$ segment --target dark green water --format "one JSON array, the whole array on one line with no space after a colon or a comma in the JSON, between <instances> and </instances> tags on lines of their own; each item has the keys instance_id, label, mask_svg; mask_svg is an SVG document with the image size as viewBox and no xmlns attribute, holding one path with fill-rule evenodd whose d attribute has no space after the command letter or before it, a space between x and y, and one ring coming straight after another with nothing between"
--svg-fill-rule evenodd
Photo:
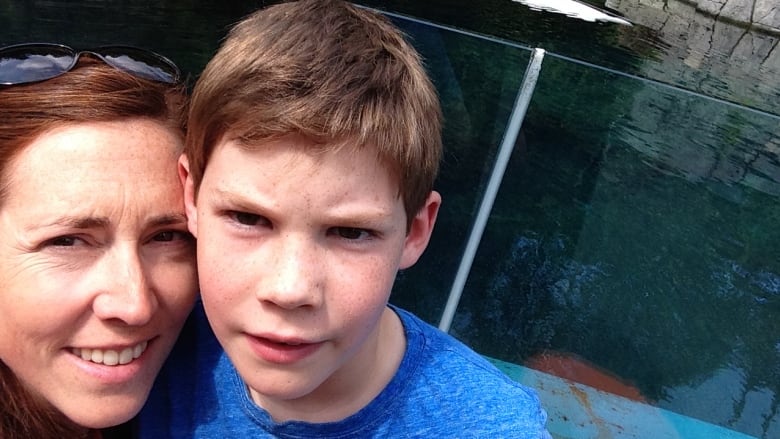
<instances>
[{"instance_id":1,"label":"dark green water","mask_svg":"<svg viewBox=\"0 0 780 439\"><path fill-rule=\"evenodd\" d=\"M668 81L652 82L627 74L640 74L642 65L660 57L665 45L648 29L625 30L531 11L511 1L487 0L476 2L435 0L364 3L548 50L541 75L453 323L451 332L483 354L520 364L543 352L571 353L635 386L651 404L758 437L780 437L780 172L780 126L773 95L742 108L740 96L711 94L728 101L714 100L693 93L707 90L673 79L681 76L670 71ZM445 201L430 248L418 265L400 275L392 300L434 323L438 322L531 52L523 48L401 20L397 21L425 57L445 108L445 159L438 185ZM26 41L61 42L81 47L121 43L149 47L169 56L195 78L232 22L266 2L223 1L217 2L187 1L62 1L28 2L0 1L0 45Z\"/></svg>"},{"instance_id":2,"label":"dark green water","mask_svg":"<svg viewBox=\"0 0 780 439\"><path fill-rule=\"evenodd\" d=\"M778 390L780 383L780 260L776 244L780 243L779 118L660 84L548 55L514 154L510 162L451 331L484 354L520 364L543 352L573 354L637 387L645 398L662 407L755 436L772 437L779 431ZM438 232L422 266L406 274L394 299L435 321L445 304L441 292L448 290L480 195L516 91L515 79L527 61L527 52L481 41L475 51L472 41L446 34L436 41L413 28L411 34L428 54L447 109L447 144L454 157L445 164L441 183L446 207Z\"/></svg>"}]
</instances>

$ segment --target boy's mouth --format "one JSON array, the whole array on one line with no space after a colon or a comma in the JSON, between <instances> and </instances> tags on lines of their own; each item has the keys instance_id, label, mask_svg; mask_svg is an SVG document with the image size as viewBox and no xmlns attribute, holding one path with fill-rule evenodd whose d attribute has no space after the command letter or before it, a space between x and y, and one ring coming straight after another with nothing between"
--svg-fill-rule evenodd
<instances>
[{"instance_id":1,"label":"boy's mouth","mask_svg":"<svg viewBox=\"0 0 780 439\"><path fill-rule=\"evenodd\" d=\"M285 346L297 346L306 344L310 344L302 341L297 341L287 340L289 341L276 340L265 338L261 338L259 339L263 340L268 343Z\"/></svg>"},{"instance_id":2,"label":"boy's mouth","mask_svg":"<svg viewBox=\"0 0 780 439\"><path fill-rule=\"evenodd\" d=\"M99 364L110 366L123 365L128 364L139 357L146 349L148 345L148 341L144 341L134 346L125 348L121 350L77 348L72 348L71 351L74 355L78 356L84 360Z\"/></svg>"},{"instance_id":3,"label":"boy's mouth","mask_svg":"<svg viewBox=\"0 0 780 439\"><path fill-rule=\"evenodd\" d=\"M250 345L255 353L255 354L266 361L271 363L284 364L293 363L301 360L316 352L322 345L321 341L313 343L300 340L287 339L283 340L277 339L272 339L264 337L249 336Z\"/></svg>"}]
</instances>

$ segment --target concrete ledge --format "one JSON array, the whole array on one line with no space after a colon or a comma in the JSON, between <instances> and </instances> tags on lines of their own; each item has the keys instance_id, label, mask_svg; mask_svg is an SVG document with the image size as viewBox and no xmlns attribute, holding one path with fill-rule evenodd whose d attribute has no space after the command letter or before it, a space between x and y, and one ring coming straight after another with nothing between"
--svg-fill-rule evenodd
<instances>
[{"instance_id":1,"label":"concrete ledge","mask_svg":"<svg viewBox=\"0 0 780 439\"><path fill-rule=\"evenodd\" d=\"M555 438L579 439L592 438L604 439L615 438L652 438L656 439L675 438L695 438L744 439L753 437L690 417L618 396L548 374L491 358L486 358L515 380L537 390L548 415L548 429Z\"/></svg>"},{"instance_id":2,"label":"concrete ledge","mask_svg":"<svg viewBox=\"0 0 780 439\"><path fill-rule=\"evenodd\" d=\"M664 12L686 9L694 10L720 21L736 25L748 29L753 29L771 35L780 35L780 4L775 0L606 0L605 7L621 12L631 20L643 21L642 10L651 9L663 10Z\"/></svg>"}]
</instances>

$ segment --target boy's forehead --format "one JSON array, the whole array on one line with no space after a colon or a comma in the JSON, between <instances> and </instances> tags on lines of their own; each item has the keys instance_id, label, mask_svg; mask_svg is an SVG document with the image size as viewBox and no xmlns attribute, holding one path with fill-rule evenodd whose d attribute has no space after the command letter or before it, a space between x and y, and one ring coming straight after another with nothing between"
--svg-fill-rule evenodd
<instances>
[{"instance_id":1,"label":"boy's forehead","mask_svg":"<svg viewBox=\"0 0 780 439\"><path fill-rule=\"evenodd\" d=\"M244 161L237 161L233 164L236 168L248 166L256 168L259 172L267 164L275 169L296 168L295 177L300 177L301 170L306 168L302 164L306 163L310 172L316 172L320 169L338 163L343 175L353 174L368 169L376 177L375 181L390 181L394 191L398 191L398 174L388 160L383 159L375 147L358 143L352 139L318 140L298 134L289 134L280 137L250 141L226 138L216 144L211 157L228 149L236 148L249 158L255 156L258 160ZM268 161L271 156L277 159ZM205 166L208 173L209 166Z\"/></svg>"},{"instance_id":2,"label":"boy's forehead","mask_svg":"<svg viewBox=\"0 0 780 439\"><path fill-rule=\"evenodd\" d=\"M199 193L199 200L216 205L233 205L232 209L249 212L260 212L271 217L306 218L313 224L319 222L334 223L367 224L385 228L406 227L406 214L395 180L370 151L342 149L334 150L311 150L290 139L282 139L263 145L249 145L228 141L215 148L211 163L206 169Z\"/></svg>"},{"instance_id":3,"label":"boy's forehead","mask_svg":"<svg viewBox=\"0 0 780 439\"><path fill-rule=\"evenodd\" d=\"M282 145L290 149L296 149L310 153L316 152L319 153L336 152L346 150L354 152L362 150L368 150L377 149L371 144L366 142L362 142L354 136L334 138L316 137L296 132L281 134L272 134L256 138L241 136L227 135L217 144L234 144L250 151L261 150Z\"/></svg>"},{"instance_id":4,"label":"boy's forehead","mask_svg":"<svg viewBox=\"0 0 780 439\"><path fill-rule=\"evenodd\" d=\"M362 142L355 137L329 138L316 138L297 133L290 133L284 135L258 139L249 139L225 136L216 144L212 154L227 145L237 147L250 154L262 155L270 149L282 149L291 153L303 155L314 158L319 163L334 155L338 155L341 160L360 160L365 166L367 156L378 172L385 173L396 186L399 182L398 165L388 158L382 156L378 147L372 143Z\"/></svg>"}]
</instances>

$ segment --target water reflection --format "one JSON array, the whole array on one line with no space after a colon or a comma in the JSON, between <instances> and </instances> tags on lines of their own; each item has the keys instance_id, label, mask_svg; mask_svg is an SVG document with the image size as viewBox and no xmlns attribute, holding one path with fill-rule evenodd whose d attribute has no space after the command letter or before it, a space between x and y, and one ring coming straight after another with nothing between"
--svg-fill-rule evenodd
<instances>
[{"instance_id":1,"label":"water reflection","mask_svg":"<svg viewBox=\"0 0 780 439\"><path fill-rule=\"evenodd\" d=\"M604 11L587 5L575 0L512 0L523 4L535 10L548 11L555 13L560 13L570 17L592 22L607 22L630 26L630 22L620 17L607 13Z\"/></svg>"},{"instance_id":2,"label":"water reflection","mask_svg":"<svg viewBox=\"0 0 780 439\"><path fill-rule=\"evenodd\" d=\"M779 117L694 95L688 92L548 55L524 128L524 150L512 158L453 328L456 334L491 355L518 363L538 364L534 358L540 352L572 353L638 390L645 399L668 409L757 436L769 438L780 422L780 352L775 348L780 342L780 260L776 249L780 238L780 158L778 148ZM722 410L701 410L690 407L689 394L699 395L710 388ZM734 381L716 388L707 387L713 376ZM602 377L602 388L612 384Z\"/></svg>"},{"instance_id":3,"label":"water reflection","mask_svg":"<svg viewBox=\"0 0 780 439\"><path fill-rule=\"evenodd\" d=\"M770 28L772 14L762 17L766 22L759 25L737 25L727 20L716 20L713 15L704 13L689 1L671 0L664 2L641 0L584 0L594 7L611 9L633 23L632 27L603 23L590 23L556 14L535 11L520 3L500 0L431 0L424 2L397 0L358 0L361 3L507 39L624 72L638 75L775 114L780 114L780 29ZM724 2L709 2L711 6Z\"/></svg>"},{"instance_id":4,"label":"water reflection","mask_svg":"<svg viewBox=\"0 0 780 439\"><path fill-rule=\"evenodd\" d=\"M762 16L757 9L754 15L757 20L766 20L761 23L749 23L750 17L723 16L711 15L685 1L671 0L663 8L642 0L607 0L606 5L629 17L632 21L654 31L657 37L665 43L665 47L640 67L638 74L665 82L676 84L709 96L718 97L780 115L780 53L778 49L780 18L773 24L768 16ZM629 42L633 37L627 33L623 37ZM700 2L705 11L709 5L704 2ZM740 19L747 22L733 23Z\"/></svg>"},{"instance_id":5,"label":"water reflection","mask_svg":"<svg viewBox=\"0 0 780 439\"><path fill-rule=\"evenodd\" d=\"M661 403L661 407L674 407L701 419L729 419L736 430L747 432L757 437L775 438L780 436L780 423L777 419L778 407L776 393L765 387L746 388L744 371L732 364L715 371L689 386L681 386L669 389L667 401Z\"/></svg>"},{"instance_id":6,"label":"water reflection","mask_svg":"<svg viewBox=\"0 0 780 439\"><path fill-rule=\"evenodd\" d=\"M649 86L632 93L633 107L629 114L615 120L615 128L610 134L641 152L646 162L664 172L683 177L691 182L705 182L708 188L737 203L744 198L742 186L780 197L780 118L753 112L745 109L717 103L692 94L666 91L659 87Z\"/></svg>"}]
</instances>

